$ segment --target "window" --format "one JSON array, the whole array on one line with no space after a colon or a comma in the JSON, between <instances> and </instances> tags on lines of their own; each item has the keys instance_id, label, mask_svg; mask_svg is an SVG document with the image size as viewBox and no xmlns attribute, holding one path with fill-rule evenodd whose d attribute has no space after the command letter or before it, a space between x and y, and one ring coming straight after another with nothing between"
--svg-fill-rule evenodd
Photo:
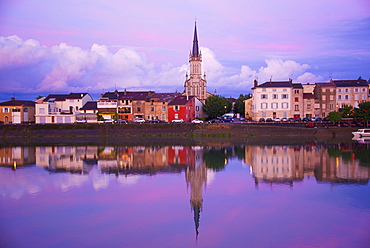
<instances>
[{"instance_id":1,"label":"window","mask_svg":"<svg viewBox=\"0 0 370 248\"><path fill-rule=\"evenodd\" d=\"M75 100L71 99L70 98L69 103L73 103L74 101Z\"/></svg>"},{"instance_id":2,"label":"window","mask_svg":"<svg viewBox=\"0 0 370 248\"><path fill-rule=\"evenodd\" d=\"M334 88L330 88L330 92L334 92Z\"/></svg>"},{"instance_id":3,"label":"window","mask_svg":"<svg viewBox=\"0 0 370 248\"><path fill-rule=\"evenodd\" d=\"M177 113L176 115L175 113L174 118L177 119L179 118Z\"/></svg>"},{"instance_id":4,"label":"window","mask_svg":"<svg viewBox=\"0 0 370 248\"><path fill-rule=\"evenodd\" d=\"M334 109L334 104L329 104L329 109L332 109L330 110Z\"/></svg>"},{"instance_id":5,"label":"window","mask_svg":"<svg viewBox=\"0 0 370 248\"><path fill-rule=\"evenodd\" d=\"M45 112L45 108L39 108L39 113L44 114Z\"/></svg>"},{"instance_id":6,"label":"window","mask_svg":"<svg viewBox=\"0 0 370 248\"><path fill-rule=\"evenodd\" d=\"M177 105L175 105L174 108L175 111L178 111L179 110L179 106Z\"/></svg>"},{"instance_id":7,"label":"window","mask_svg":"<svg viewBox=\"0 0 370 248\"><path fill-rule=\"evenodd\" d=\"M278 103L271 103L271 108L273 109L277 109L278 107Z\"/></svg>"},{"instance_id":8,"label":"window","mask_svg":"<svg viewBox=\"0 0 370 248\"><path fill-rule=\"evenodd\" d=\"M366 95L362 95L362 100L367 100L367 99Z\"/></svg>"},{"instance_id":9,"label":"window","mask_svg":"<svg viewBox=\"0 0 370 248\"><path fill-rule=\"evenodd\" d=\"M358 93L359 91L358 87L357 89L356 87L354 90L355 93Z\"/></svg>"},{"instance_id":10,"label":"window","mask_svg":"<svg viewBox=\"0 0 370 248\"><path fill-rule=\"evenodd\" d=\"M266 118L266 112L262 112L262 117L265 118Z\"/></svg>"},{"instance_id":11,"label":"window","mask_svg":"<svg viewBox=\"0 0 370 248\"><path fill-rule=\"evenodd\" d=\"M284 102L283 104L282 102L282 108L284 109L288 109L288 105L289 107L288 103Z\"/></svg>"},{"instance_id":12,"label":"window","mask_svg":"<svg viewBox=\"0 0 370 248\"><path fill-rule=\"evenodd\" d=\"M24 108L23 111L24 112L28 112L28 108Z\"/></svg>"},{"instance_id":13,"label":"window","mask_svg":"<svg viewBox=\"0 0 370 248\"><path fill-rule=\"evenodd\" d=\"M299 98L297 97L295 97L295 102L299 102Z\"/></svg>"},{"instance_id":14,"label":"window","mask_svg":"<svg viewBox=\"0 0 370 248\"><path fill-rule=\"evenodd\" d=\"M345 93L348 93L349 91L349 89L345 89Z\"/></svg>"},{"instance_id":15,"label":"window","mask_svg":"<svg viewBox=\"0 0 370 248\"><path fill-rule=\"evenodd\" d=\"M166 106L162 106L162 112L166 112Z\"/></svg>"},{"instance_id":16,"label":"window","mask_svg":"<svg viewBox=\"0 0 370 248\"><path fill-rule=\"evenodd\" d=\"M299 94L299 90L294 90L294 94Z\"/></svg>"},{"instance_id":17,"label":"window","mask_svg":"<svg viewBox=\"0 0 370 248\"><path fill-rule=\"evenodd\" d=\"M196 110L197 112L200 111L200 107L198 106L196 106Z\"/></svg>"},{"instance_id":18,"label":"window","mask_svg":"<svg viewBox=\"0 0 370 248\"><path fill-rule=\"evenodd\" d=\"M274 89L271 91L275 92L278 90Z\"/></svg>"},{"instance_id":19,"label":"window","mask_svg":"<svg viewBox=\"0 0 370 248\"><path fill-rule=\"evenodd\" d=\"M311 108L311 104L307 104L307 110L310 110Z\"/></svg>"},{"instance_id":20,"label":"window","mask_svg":"<svg viewBox=\"0 0 370 248\"><path fill-rule=\"evenodd\" d=\"M322 109L326 110L324 109L326 109L326 104L322 104Z\"/></svg>"},{"instance_id":21,"label":"window","mask_svg":"<svg viewBox=\"0 0 370 248\"><path fill-rule=\"evenodd\" d=\"M9 108L3 108L3 112L6 113L10 112L9 111Z\"/></svg>"},{"instance_id":22,"label":"window","mask_svg":"<svg viewBox=\"0 0 370 248\"><path fill-rule=\"evenodd\" d=\"M295 111L299 111L299 105L295 105L294 108Z\"/></svg>"},{"instance_id":23,"label":"window","mask_svg":"<svg viewBox=\"0 0 370 248\"><path fill-rule=\"evenodd\" d=\"M140 100L138 103L137 101L137 105L140 106L141 104Z\"/></svg>"},{"instance_id":24,"label":"window","mask_svg":"<svg viewBox=\"0 0 370 248\"><path fill-rule=\"evenodd\" d=\"M366 92L366 89L364 88L363 87L362 92Z\"/></svg>"},{"instance_id":25,"label":"window","mask_svg":"<svg viewBox=\"0 0 370 248\"><path fill-rule=\"evenodd\" d=\"M261 97L261 99L268 99L268 95L266 94L262 94Z\"/></svg>"},{"instance_id":26,"label":"window","mask_svg":"<svg viewBox=\"0 0 370 248\"><path fill-rule=\"evenodd\" d=\"M267 109L267 103L261 103L261 109Z\"/></svg>"},{"instance_id":27,"label":"window","mask_svg":"<svg viewBox=\"0 0 370 248\"><path fill-rule=\"evenodd\" d=\"M326 95L322 95L322 100L325 101L326 99Z\"/></svg>"},{"instance_id":28,"label":"window","mask_svg":"<svg viewBox=\"0 0 370 248\"><path fill-rule=\"evenodd\" d=\"M137 112L141 112L141 108L139 107L137 107Z\"/></svg>"},{"instance_id":29,"label":"window","mask_svg":"<svg viewBox=\"0 0 370 248\"><path fill-rule=\"evenodd\" d=\"M12 109L12 112L21 112L20 109Z\"/></svg>"},{"instance_id":30,"label":"window","mask_svg":"<svg viewBox=\"0 0 370 248\"><path fill-rule=\"evenodd\" d=\"M152 111L154 111L154 107L150 107L150 111L154 112Z\"/></svg>"},{"instance_id":31,"label":"window","mask_svg":"<svg viewBox=\"0 0 370 248\"><path fill-rule=\"evenodd\" d=\"M274 99L278 99L278 94L273 94L272 97Z\"/></svg>"},{"instance_id":32,"label":"window","mask_svg":"<svg viewBox=\"0 0 370 248\"><path fill-rule=\"evenodd\" d=\"M284 92L288 91L286 90L288 89L283 89Z\"/></svg>"},{"instance_id":33,"label":"window","mask_svg":"<svg viewBox=\"0 0 370 248\"><path fill-rule=\"evenodd\" d=\"M262 88L262 92L266 92L266 88Z\"/></svg>"},{"instance_id":34,"label":"window","mask_svg":"<svg viewBox=\"0 0 370 248\"><path fill-rule=\"evenodd\" d=\"M282 99L288 99L288 94L282 94Z\"/></svg>"},{"instance_id":35,"label":"window","mask_svg":"<svg viewBox=\"0 0 370 248\"><path fill-rule=\"evenodd\" d=\"M345 96L345 100L349 100L349 95L345 95L344 98Z\"/></svg>"},{"instance_id":36,"label":"window","mask_svg":"<svg viewBox=\"0 0 370 248\"><path fill-rule=\"evenodd\" d=\"M342 99L341 95L338 95L338 100L342 100Z\"/></svg>"},{"instance_id":37,"label":"window","mask_svg":"<svg viewBox=\"0 0 370 248\"><path fill-rule=\"evenodd\" d=\"M341 89L336 90L339 92L337 93L341 93Z\"/></svg>"},{"instance_id":38,"label":"window","mask_svg":"<svg viewBox=\"0 0 370 248\"><path fill-rule=\"evenodd\" d=\"M359 95L355 95L355 100L359 100Z\"/></svg>"},{"instance_id":39,"label":"window","mask_svg":"<svg viewBox=\"0 0 370 248\"><path fill-rule=\"evenodd\" d=\"M326 92L326 89L324 88L322 88L322 92Z\"/></svg>"},{"instance_id":40,"label":"window","mask_svg":"<svg viewBox=\"0 0 370 248\"><path fill-rule=\"evenodd\" d=\"M334 95L330 95L330 100L333 101L334 99Z\"/></svg>"}]
</instances>

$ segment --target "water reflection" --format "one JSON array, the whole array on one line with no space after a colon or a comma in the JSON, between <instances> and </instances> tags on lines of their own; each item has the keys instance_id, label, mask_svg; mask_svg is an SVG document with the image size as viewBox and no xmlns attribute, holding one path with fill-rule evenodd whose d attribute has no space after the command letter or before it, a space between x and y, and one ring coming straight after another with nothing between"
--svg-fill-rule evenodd
<instances>
[{"instance_id":1,"label":"water reflection","mask_svg":"<svg viewBox=\"0 0 370 248\"><path fill-rule=\"evenodd\" d=\"M207 180L206 170L210 169L215 172L224 170L229 160L235 158L250 166L250 172L255 179L256 186L261 182L272 184L286 184L293 185L295 181L301 181L308 177L315 177L317 181L323 181L333 183L367 183L369 179L369 173L370 157L368 144L353 143L332 145L318 145L314 143L308 143L300 146L245 146L223 147L177 146L153 147L137 146L133 147L87 146L10 147L0 148L0 166L15 170L25 167L34 165L53 173L68 173L84 175L90 174L93 170L97 170L102 174L113 174L117 177L133 175L154 175L158 173L177 173L186 172L187 185L203 185ZM190 183L190 179L200 181L197 183Z\"/></svg>"},{"instance_id":2,"label":"water reflection","mask_svg":"<svg viewBox=\"0 0 370 248\"><path fill-rule=\"evenodd\" d=\"M112 181L117 182L123 186L133 185L146 176L153 176L167 174L183 174L189 194L191 211L194 219L195 238L198 239L201 224L200 217L203 210L203 194L207 184L211 182L215 173L221 173L235 160L240 161L250 169L241 172L251 174L254 180L254 185L258 190L261 185L295 187L296 183L313 177L319 183L364 185L368 184L370 172L369 144L357 143L350 143L330 145L313 143L301 145L269 146L262 145L256 146L113 146L56 146L34 147L10 147L0 148L0 165L4 167L0 176L0 192L2 199L10 198L19 199L27 195L35 195L49 188L51 184L57 187L63 192L89 184L97 191L107 188ZM46 179L48 174L55 176L51 182ZM31 172L26 171L30 167L38 169Z\"/></svg>"}]
</instances>

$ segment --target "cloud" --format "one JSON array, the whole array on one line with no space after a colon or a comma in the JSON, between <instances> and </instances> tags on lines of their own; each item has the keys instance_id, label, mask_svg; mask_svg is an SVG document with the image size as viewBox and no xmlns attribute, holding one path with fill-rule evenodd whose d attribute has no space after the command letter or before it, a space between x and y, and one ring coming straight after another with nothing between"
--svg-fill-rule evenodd
<instances>
[{"instance_id":1,"label":"cloud","mask_svg":"<svg viewBox=\"0 0 370 248\"><path fill-rule=\"evenodd\" d=\"M13 92L17 87L18 92L41 94L77 92L102 93L108 90L118 89L141 90L152 90L166 92L177 91L182 92L186 72L189 72L189 66L187 62L181 65L174 65L170 63L155 66L147 60L146 54L129 47L124 47L114 52L109 51L108 47L104 45L93 44L90 50L86 50L63 43L57 46L48 47L41 45L38 41L30 39L25 41L17 36L0 37L0 74L2 81L0 92ZM257 71L246 65L242 65L239 72L230 73L230 69L222 64L211 49L206 47L201 47L203 60L202 69L207 74L208 91L212 93L215 88L219 94L232 92L245 93L250 92L254 79L258 78L259 82L268 81L272 76L273 80L286 80L290 78L303 82L314 82L321 79L308 71L311 67L307 64L301 64L293 60L271 59L265 59L266 66L261 66Z\"/></svg>"}]
</instances>

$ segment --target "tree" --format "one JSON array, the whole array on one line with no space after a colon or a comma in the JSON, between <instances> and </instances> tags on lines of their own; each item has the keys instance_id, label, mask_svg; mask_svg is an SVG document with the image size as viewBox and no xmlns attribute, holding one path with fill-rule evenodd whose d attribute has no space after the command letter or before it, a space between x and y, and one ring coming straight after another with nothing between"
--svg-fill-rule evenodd
<instances>
[{"instance_id":1,"label":"tree","mask_svg":"<svg viewBox=\"0 0 370 248\"><path fill-rule=\"evenodd\" d=\"M334 122L340 121L342 118L342 113L335 111L333 111L329 113L327 117L328 120Z\"/></svg>"},{"instance_id":2,"label":"tree","mask_svg":"<svg viewBox=\"0 0 370 248\"><path fill-rule=\"evenodd\" d=\"M252 97L251 96L250 94L245 95L241 94L240 94L238 99L236 101L234 105L234 113L240 113L240 115L244 117L245 115L245 105L244 101Z\"/></svg>"},{"instance_id":3,"label":"tree","mask_svg":"<svg viewBox=\"0 0 370 248\"><path fill-rule=\"evenodd\" d=\"M343 105L343 106L340 110L340 111L342 114L342 118L349 118L353 117L353 107L348 105Z\"/></svg>"},{"instance_id":4,"label":"tree","mask_svg":"<svg viewBox=\"0 0 370 248\"><path fill-rule=\"evenodd\" d=\"M367 124L369 120L370 122L370 102L363 102L359 104L359 108L357 108L355 109L354 118L358 120L360 119L364 121L366 121Z\"/></svg>"},{"instance_id":5,"label":"tree","mask_svg":"<svg viewBox=\"0 0 370 248\"><path fill-rule=\"evenodd\" d=\"M230 112L232 107L232 103L225 98L220 96L215 95L207 98L203 107L204 112L211 118L219 117L226 113Z\"/></svg>"}]
</instances>

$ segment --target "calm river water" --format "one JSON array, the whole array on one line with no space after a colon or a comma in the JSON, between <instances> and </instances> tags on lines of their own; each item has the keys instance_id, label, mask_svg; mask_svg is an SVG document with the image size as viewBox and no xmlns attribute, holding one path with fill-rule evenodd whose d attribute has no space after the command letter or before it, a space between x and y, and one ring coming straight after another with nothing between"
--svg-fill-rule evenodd
<instances>
[{"instance_id":1,"label":"calm river water","mask_svg":"<svg viewBox=\"0 0 370 248\"><path fill-rule=\"evenodd\" d=\"M0 147L0 247L201 247L370 247L370 144L350 140L346 143L322 143L312 142L296 145L248 145L228 146L213 144L198 146L62 146Z\"/></svg>"}]
</instances>

